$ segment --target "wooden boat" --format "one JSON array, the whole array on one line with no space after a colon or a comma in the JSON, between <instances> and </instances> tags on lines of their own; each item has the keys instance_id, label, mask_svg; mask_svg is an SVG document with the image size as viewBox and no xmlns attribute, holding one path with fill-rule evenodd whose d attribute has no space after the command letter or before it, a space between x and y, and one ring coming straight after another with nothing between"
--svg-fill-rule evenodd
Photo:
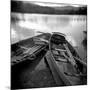
<instances>
[{"instance_id":1,"label":"wooden boat","mask_svg":"<svg viewBox=\"0 0 90 90\"><path fill-rule=\"evenodd\" d=\"M42 54L42 56L46 62L45 61L45 65L50 66L48 67L50 75L54 78L51 79L55 79L52 81L55 81L55 86L65 86L82 85L86 85L87 83L87 64L83 62L79 56L76 51L65 38L65 35L63 34L54 32L53 34L42 34L38 36L22 41L17 43L13 45L12 46L12 52L10 53L13 53L11 57L11 64L13 67L12 72L15 73L17 66L17 73L18 71L18 66L20 69L19 63L24 61L28 61L29 64L30 62L32 67L32 62L30 61L33 61L33 65L39 60L44 60L37 57L39 53L39 57L44 50L45 52L43 56ZM12 81L16 83L17 81L14 80L15 77L18 78L18 73L17 76L13 76L15 74L12 74L13 77L12 80ZM25 65L26 64L20 66L26 67ZM22 69L21 67L21 71L23 71ZM19 87L17 86L19 89L20 87L19 85ZM46 38L47 37L49 38ZM48 88L48 85L47 86Z\"/></svg>"},{"instance_id":2,"label":"wooden boat","mask_svg":"<svg viewBox=\"0 0 90 90\"><path fill-rule=\"evenodd\" d=\"M46 50L44 49L48 46L46 42L45 41L41 41L38 37L40 36L36 37L30 38L29 39L23 40L12 45L11 46L11 64L12 66L17 64L26 60L30 60L31 61L35 59L37 54L41 52L42 50Z\"/></svg>"},{"instance_id":3,"label":"wooden boat","mask_svg":"<svg viewBox=\"0 0 90 90\"><path fill-rule=\"evenodd\" d=\"M63 83L65 83L61 85L71 86L69 85L80 85L87 84L87 64L81 60L81 59L74 48L73 48L65 38L65 35L60 33L53 33L49 41L49 50L47 54L46 53L46 58L49 65L51 69L51 70L53 73L52 73L56 81L56 83L60 85L60 81L57 79L61 78ZM58 75L58 76L53 72L56 70ZM54 65L51 65L52 64ZM59 78L56 78L57 77Z\"/></svg>"}]
</instances>

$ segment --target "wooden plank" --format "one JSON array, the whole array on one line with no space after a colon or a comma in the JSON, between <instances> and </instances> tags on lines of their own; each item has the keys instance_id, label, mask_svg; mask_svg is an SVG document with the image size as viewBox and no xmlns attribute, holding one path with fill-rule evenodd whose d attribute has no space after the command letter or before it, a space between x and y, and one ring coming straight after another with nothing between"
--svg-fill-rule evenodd
<instances>
[{"instance_id":1,"label":"wooden plank","mask_svg":"<svg viewBox=\"0 0 90 90\"><path fill-rule=\"evenodd\" d=\"M32 56L32 55L36 55L37 54L47 46L42 46L38 45L40 46L35 45L35 47L34 45L31 49L30 47L28 51L27 49L26 55L24 52L25 55L20 56L16 56L12 57L11 65L14 65L21 62L26 60L26 58L28 58Z\"/></svg>"},{"instance_id":2,"label":"wooden plank","mask_svg":"<svg viewBox=\"0 0 90 90\"><path fill-rule=\"evenodd\" d=\"M76 65L76 63L72 55L72 54L69 49L67 45L68 44L63 44L65 48L66 49L68 54L70 58L71 59L68 59L70 63L74 66Z\"/></svg>"},{"instance_id":3,"label":"wooden plank","mask_svg":"<svg viewBox=\"0 0 90 90\"><path fill-rule=\"evenodd\" d=\"M34 53L35 54L39 53L40 51L45 49L47 45L43 46Z\"/></svg>"},{"instance_id":4,"label":"wooden plank","mask_svg":"<svg viewBox=\"0 0 90 90\"><path fill-rule=\"evenodd\" d=\"M29 53L30 54L32 54L41 48L43 46L38 45L40 46L37 46L33 48L32 47Z\"/></svg>"},{"instance_id":5,"label":"wooden plank","mask_svg":"<svg viewBox=\"0 0 90 90\"><path fill-rule=\"evenodd\" d=\"M76 57L73 56L76 60L80 62L83 66L87 67L87 63L86 63L80 59Z\"/></svg>"},{"instance_id":6,"label":"wooden plank","mask_svg":"<svg viewBox=\"0 0 90 90\"><path fill-rule=\"evenodd\" d=\"M48 51L45 57L46 57L46 59L48 63L53 76L55 81L57 85L69 86L72 85L69 81L65 76L64 73L62 73L58 67L52 54L51 51Z\"/></svg>"},{"instance_id":7,"label":"wooden plank","mask_svg":"<svg viewBox=\"0 0 90 90\"><path fill-rule=\"evenodd\" d=\"M28 53L32 51L30 50L32 50L36 47L38 46L36 45L34 45L34 46L27 49L24 53Z\"/></svg>"},{"instance_id":8,"label":"wooden plank","mask_svg":"<svg viewBox=\"0 0 90 90\"><path fill-rule=\"evenodd\" d=\"M62 49L55 48L56 51L65 52L66 52L66 50Z\"/></svg>"},{"instance_id":9,"label":"wooden plank","mask_svg":"<svg viewBox=\"0 0 90 90\"><path fill-rule=\"evenodd\" d=\"M55 56L56 60L56 61L63 62L67 63L67 59L63 59L57 56Z\"/></svg>"}]
</instances>

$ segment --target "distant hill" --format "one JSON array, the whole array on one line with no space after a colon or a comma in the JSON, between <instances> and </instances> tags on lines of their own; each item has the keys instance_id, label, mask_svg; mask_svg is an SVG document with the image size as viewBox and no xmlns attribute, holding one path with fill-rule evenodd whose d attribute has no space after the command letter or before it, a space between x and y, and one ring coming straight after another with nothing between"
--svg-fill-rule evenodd
<instances>
[{"instance_id":1,"label":"distant hill","mask_svg":"<svg viewBox=\"0 0 90 90\"><path fill-rule=\"evenodd\" d=\"M11 1L11 12L25 13L33 13L46 14L65 14L78 15L87 15L87 6L78 7L70 6L55 7L45 6L41 6L37 4L32 3L28 2L30 3L23 3L23 1Z\"/></svg>"}]
</instances>

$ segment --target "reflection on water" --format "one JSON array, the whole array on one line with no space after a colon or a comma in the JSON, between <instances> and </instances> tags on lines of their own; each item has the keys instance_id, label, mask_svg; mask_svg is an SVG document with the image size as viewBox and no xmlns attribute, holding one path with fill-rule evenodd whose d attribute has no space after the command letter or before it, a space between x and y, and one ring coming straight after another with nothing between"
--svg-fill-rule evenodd
<instances>
[{"instance_id":1,"label":"reflection on water","mask_svg":"<svg viewBox=\"0 0 90 90\"><path fill-rule=\"evenodd\" d=\"M27 38L32 37L36 35L37 35L39 34L35 32L37 31L48 32L59 32L64 33L71 38L67 39L72 43L74 44L72 44L77 50L77 51L81 57L81 58L85 58L87 53L85 52L87 52L84 44L82 43L85 37L84 36L83 31L86 31L86 16L84 15L52 15L36 14L19 14L13 13L10 15L14 18L11 23L11 37L12 43L14 43Z\"/></svg>"}]
</instances>

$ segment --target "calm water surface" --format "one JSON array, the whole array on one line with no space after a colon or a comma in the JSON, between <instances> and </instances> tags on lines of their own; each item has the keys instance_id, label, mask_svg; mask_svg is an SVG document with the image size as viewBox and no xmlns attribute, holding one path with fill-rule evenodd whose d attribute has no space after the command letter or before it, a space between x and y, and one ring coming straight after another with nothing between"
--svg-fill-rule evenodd
<instances>
[{"instance_id":1,"label":"calm water surface","mask_svg":"<svg viewBox=\"0 0 90 90\"><path fill-rule=\"evenodd\" d=\"M37 31L48 32L61 32L66 34L69 38L68 37L69 41L73 42L73 45L82 59L84 59L86 61L85 57L87 56L87 51L84 47L82 43L82 42L85 37L85 33L84 35L83 31L87 31L87 26L86 22L87 24L87 20L86 16L82 15L51 15L35 14L12 14L13 17L17 17L15 16L19 17L20 20L17 22L11 22L11 43L14 43L27 38L32 37L36 35L38 35Z\"/></svg>"}]
</instances>

